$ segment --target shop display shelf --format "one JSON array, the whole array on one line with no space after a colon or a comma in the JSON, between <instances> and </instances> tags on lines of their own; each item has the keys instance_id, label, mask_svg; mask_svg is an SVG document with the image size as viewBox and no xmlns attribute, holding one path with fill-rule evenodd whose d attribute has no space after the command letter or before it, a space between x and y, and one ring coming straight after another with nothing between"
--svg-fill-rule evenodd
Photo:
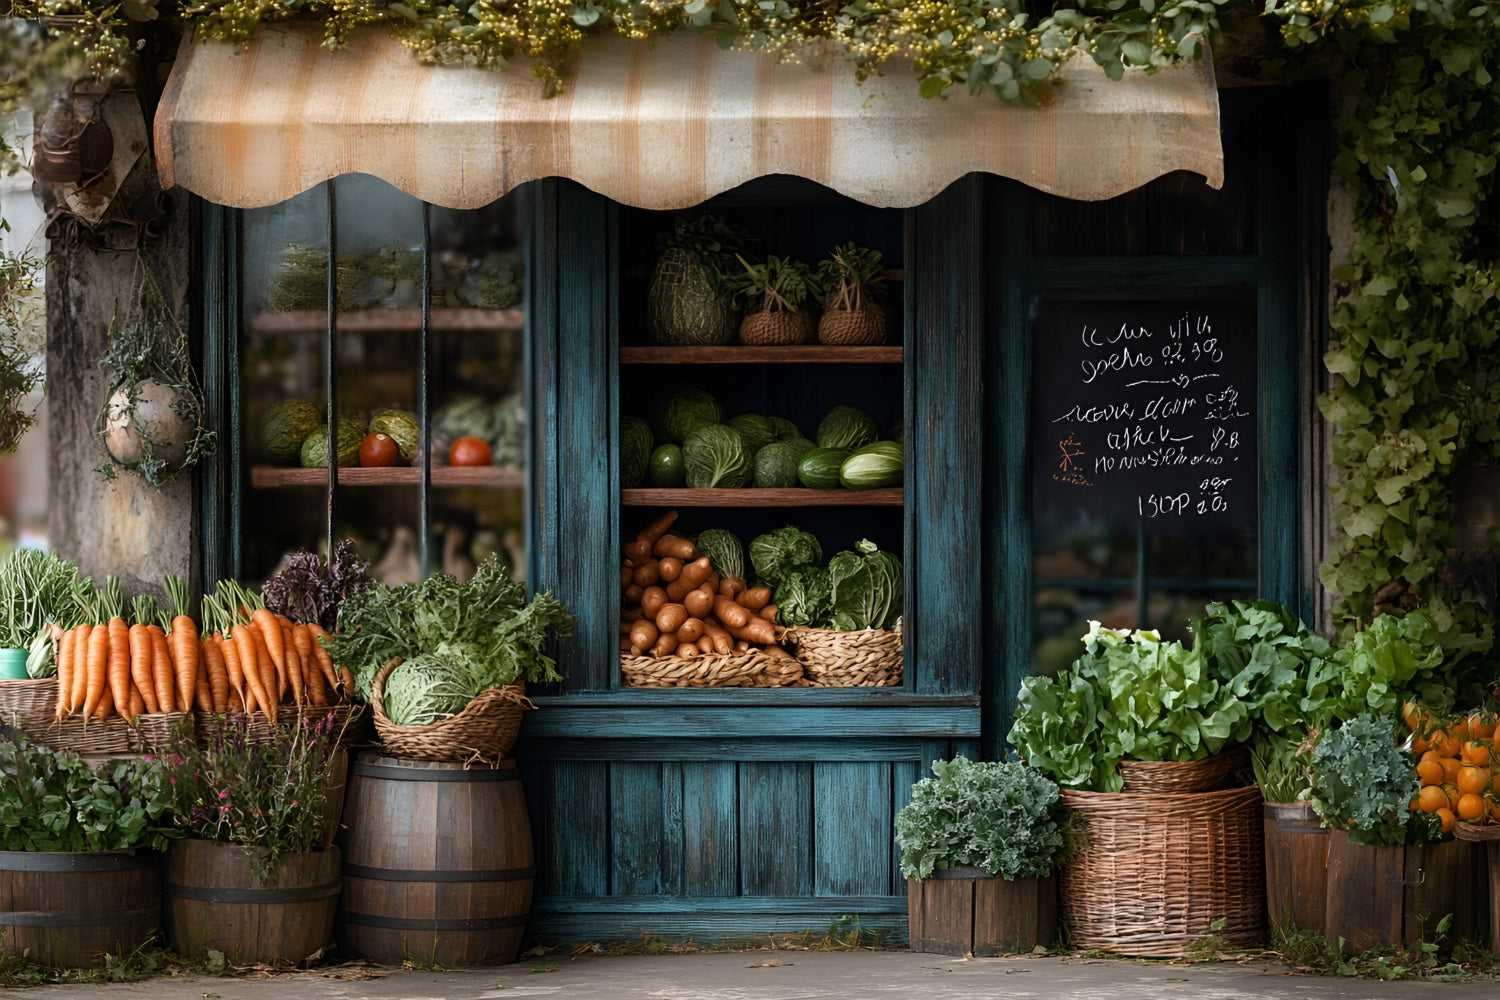
<instances>
[{"instance_id":1,"label":"shop display shelf","mask_svg":"<svg viewBox=\"0 0 1500 1000\"><path fill-rule=\"evenodd\" d=\"M865 490L791 488L781 489L722 489L644 488L621 490L621 503L625 506L740 507L807 507L811 506L898 507L903 505L904 491L899 487Z\"/></svg>"},{"instance_id":2,"label":"shop display shelf","mask_svg":"<svg viewBox=\"0 0 1500 1000\"><path fill-rule=\"evenodd\" d=\"M431 469L431 483L434 488L473 487L518 489L524 487L524 471L520 469L490 466L438 466ZM327 470L323 468L303 468L268 466L253 466L250 475L252 487L258 489L275 489L297 487L324 487L327 482ZM340 486L385 486L400 485L415 486L420 483L421 469L413 466L371 468L357 467L340 468L338 479Z\"/></svg>"},{"instance_id":3,"label":"shop display shelf","mask_svg":"<svg viewBox=\"0 0 1500 1000\"><path fill-rule=\"evenodd\" d=\"M810 344L773 347L738 345L714 346L624 346L619 353L621 365L702 364L902 364L904 349L900 346L838 346Z\"/></svg>"},{"instance_id":4,"label":"shop display shelf","mask_svg":"<svg viewBox=\"0 0 1500 1000\"><path fill-rule=\"evenodd\" d=\"M524 311L519 308L496 310L472 308L435 308L430 311L429 329L435 331L521 331L524 327ZM392 333L421 331L421 309L403 309L375 309L346 312L338 315L337 324L340 333ZM261 313L249 319L248 330L253 335L288 335L322 333L327 325L327 313L318 310L277 313Z\"/></svg>"}]
</instances>

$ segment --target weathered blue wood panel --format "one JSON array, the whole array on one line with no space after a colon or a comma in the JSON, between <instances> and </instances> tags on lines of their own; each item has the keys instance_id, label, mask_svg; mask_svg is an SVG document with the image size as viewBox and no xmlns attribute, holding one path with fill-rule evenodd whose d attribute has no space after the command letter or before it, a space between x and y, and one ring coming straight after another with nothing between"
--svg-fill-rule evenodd
<instances>
[{"instance_id":1,"label":"weathered blue wood panel","mask_svg":"<svg viewBox=\"0 0 1500 1000\"><path fill-rule=\"evenodd\" d=\"M777 763L746 762L739 766L739 814L741 891L743 895L794 898L810 895L812 891L810 848L812 832L811 765L799 762Z\"/></svg>"},{"instance_id":2,"label":"weathered blue wood panel","mask_svg":"<svg viewBox=\"0 0 1500 1000\"><path fill-rule=\"evenodd\" d=\"M806 933L817 938L833 929L879 933L887 944L899 947L907 941L907 904L903 882L901 896L886 896L782 899L677 897L615 897L611 899L550 897L536 901L527 922L527 934L550 942L638 940L655 936L670 940L763 939L768 936Z\"/></svg>"},{"instance_id":3,"label":"weathered blue wood panel","mask_svg":"<svg viewBox=\"0 0 1500 1000\"><path fill-rule=\"evenodd\" d=\"M651 895L670 891L664 883L663 872L680 867L673 850L680 842L680 826L669 835L664 823L663 764L648 762L617 762L608 765L611 863L611 895Z\"/></svg>"},{"instance_id":4,"label":"weathered blue wood panel","mask_svg":"<svg viewBox=\"0 0 1500 1000\"><path fill-rule=\"evenodd\" d=\"M871 763L814 762L812 766L813 807L814 819L812 843L814 880L813 891L816 896L869 896L887 892L891 882L889 845L891 841L891 769L889 764Z\"/></svg>"},{"instance_id":5,"label":"weathered blue wood panel","mask_svg":"<svg viewBox=\"0 0 1500 1000\"><path fill-rule=\"evenodd\" d=\"M892 895L904 898L907 890L905 880L901 873L901 850L895 839L895 816L911 801L913 784L928 774L914 763L897 761L892 764L891 775L892 797L892 822L890 831L891 881L885 889Z\"/></svg>"},{"instance_id":6,"label":"weathered blue wood panel","mask_svg":"<svg viewBox=\"0 0 1500 1000\"><path fill-rule=\"evenodd\" d=\"M682 861L682 892L691 896L735 896L739 889L738 785L737 766L733 763L706 761L685 761L679 765L682 777L683 800Z\"/></svg>"},{"instance_id":7,"label":"weathered blue wood panel","mask_svg":"<svg viewBox=\"0 0 1500 1000\"><path fill-rule=\"evenodd\" d=\"M930 709L920 708L833 708L689 707L674 703L666 693L658 708L619 708L607 705L573 706L565 700L538 702L544 708L528 717L523 725L527 739L636 739L731 738L738 733L749 741L808 737L877 738L893 736L940 738L974 736L978 733L979 707Z\"/></svg>"},{"instance_id":8,"label":"weathered blue wood panel","mask_svg":"<svg viewBox=\"0 0 1500 1000\"><path fill-rule=\"evenodd\" d=\"M539 894L607 896L609 892L611 860L608 785L608 765L595 762L560 762L544 767L545 795L545 815L539 844Z\"/></svg>"}]
</instances>

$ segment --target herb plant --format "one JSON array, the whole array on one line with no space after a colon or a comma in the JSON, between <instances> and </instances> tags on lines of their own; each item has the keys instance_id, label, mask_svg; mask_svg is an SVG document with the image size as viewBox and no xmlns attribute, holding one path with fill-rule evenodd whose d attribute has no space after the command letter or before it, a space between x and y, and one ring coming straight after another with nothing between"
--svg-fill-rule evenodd
<instances>
[{"instance_id":1,"label":"herb plant","mask_svg":"<svg viewBox=\"0 0 1500 1000\"><path fill-rule=\"evenodd\" d=\"M499 559L491 554L481 562L474 577L464 584L446 573L392 589L377 585L364 588L351 595L339 616L343 632L329 636L325 643L336 661L352 669L358 696L369 701L375 674L392 658L410 659L425 653L440 653L457 664L479 687L474 693L524 680L535 683L562 680L545 648L550 637L568 635L575 620L549 593L538 593L528 604L525 584L511 580Z\"/></svg>"},{"instance_id":2,"label":"herb plant","mask_svg":"<svg viewBox=\"0 0 1500 1000\"><path fill-rule=\"evenodd\" d=\"M823 299L824 308L828 310L858 310L875 305L875 299L884 289L882 255L877 251L850 243L837 246L818 264L817 280Z\"/></svg>"},{"instance_id":3,"label":"herb plant","mask_svg":"<svg viewBox=\"0 0 1500 1000\"><path fill-rule=\"evenodd\" d=\"M1059 798L1058 786L1039 772L1019 762L972 762L960 755L949 762L933 761L931 778L921 779L912 788L912 800L896 816L896 833L901 852L901 874L912 879L930 878L935 871L964 866L975 867L1008 880L1052 874L1064 843L1054 814Z\"/></svg>"},{"instance_id":4,"label":"herb plant","mask_svg":"<svg viewBox=\"0 0 1500 1000\"><path fill-rule=\"evenodd\" d=\"M93 596L93 588L89 581L79 576L76 565L52 553L30 548L16 548L0 559L0 593L5 597L0 603L0 648L26 648L51 623L67 629L79 623L85 602Z\"/></svg>"},{"instance_id":5,"label":"herb plant","mask_svg":"<svg viewBox=\"0 0 1500 1000\"><path fill-rule=\"evenodd\" d=\"M13 730L0 738L0 850L82 852L143 848L160 849L166 845L173 795L167 776L148 761L128 760L113 761L96 770L75 753L52 750Z\"/></svg>"},{"instance_id":6,"label":"herb plant","mask_svg":"<svg viewBox=\"0 0 1500 1000\"><path fill-rule=\"evenodd\" d=\"M1354 843L1392 846L1427 842L1441 833L1435 815L1410 809L1410 804L1420 790L1420 781L1411 760L1398 746L1393 722L1365 713L1346 721L1342 726L1322 735L1312 753L1312 803L1326 826L1346 831Z\"/></svg>"},{"instance_id":7,"label":"herb plant","mask_svg":"<svg viewBox=\"0 0 1500 1000\"><path fill-rule=\"evenodd\" d=\"M723 279L732 305L737 311L746 313L761 312L793 312L817 292L817 282L810 267L801 261L769 255L765 262L753 263L737 254L736 259L741 267L729 271Z\"/></svg>"}]
</instances>

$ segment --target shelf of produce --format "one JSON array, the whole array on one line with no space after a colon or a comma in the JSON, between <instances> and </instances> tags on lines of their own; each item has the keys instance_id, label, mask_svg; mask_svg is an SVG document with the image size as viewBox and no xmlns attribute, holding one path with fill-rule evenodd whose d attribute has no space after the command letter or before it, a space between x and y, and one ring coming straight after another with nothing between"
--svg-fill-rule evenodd
<instances>
[{"instance_id":1,"label":"shelf of produce","mask_svg":"<svg viewBox=\"0 0 1500 1000\"><path fill-rule=\"evenodd\" d=\"M813 344L770 347L738 345L718 346L673 346L621 347L619 352L621 365L698 364L900 364L903 359L903 348L899 346L836 346Z\"/></svg>"},{"instance_id":2,"label":"shelf of produce","mask_svg":"<svg viewBox=\"0 0 1500 1000\"><path fill-rule=\"evenodd\" d=\"M621 491L621 503L627 506L745 507L870 506L900 507L903 503L903 488L896 487L868 490L788 488L784 489L711 489L655 488L626 489Z\"/></svg>"},{"instance_id":3,"label":"shelf of produce","mask_svg":"<svg viewBox=\"0 0 1500 1000\"><path fill-rule=\"evenodd\" d=\"M501 330L520 331L524 325L524 312L520 309L437 308L430 311L429 329L436 331L484 331ZM358 333L410 332L421 330L421 313L419 309L375 309L341 313L337 320L339 332ZM261 313L251 318L248 329L252 334L273 335L320 333L326 328L327 316L323 311L312 310L280 313Z\"/></svg>"},{"instance_id":4,"label":"shelf of produce","mask_svg":"<svg viewBox=\"0 0 1500 1000\"><path fill-rule=\"evenodd\" d=\"M474 487L501 488L520 488L524 486L524 473L521 469L489 466L479 467L462 467L442 466L431 469L431 481L434 488ZM251 470L251 486L258 489L273 489L293 487L321 487L327 484L327 470L323 468L297 468L255 465ZM338 477L340 486L365 486L416 485L420 483L421 469L413 466L368 468L362 467L340 468Z\"/></svg>"}]
</instances>

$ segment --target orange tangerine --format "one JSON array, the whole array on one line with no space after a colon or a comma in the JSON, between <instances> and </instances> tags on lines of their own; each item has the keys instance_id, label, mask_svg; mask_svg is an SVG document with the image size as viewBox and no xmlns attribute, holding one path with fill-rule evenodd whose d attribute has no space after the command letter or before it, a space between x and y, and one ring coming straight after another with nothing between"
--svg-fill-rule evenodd
<instances>
[{"instance_id":1,"label":"orange tangerine","mask_svg":"<svg viewBox=\"0 0 1500 1000\"><path fill-rule=\"evenodd\" d=\"M1403 704L1401 712L1403 719L1411 732L1415 733L1420 730L1425 729L1430 717L1426 710L1419 706L1414 702L1408 701Z\"/></svg>"},{"instance_id":2,"label":"orange tangerine","mask_svg":"<svg viewBox=\"0 0 1500 1000\"><path fill-rule=\"evenodd\" d=\"M1472 740L1463 745L1461 752L1461 759L1466 763L1482 766L1490 764L1491 760L1491 745L1488 741Z\"/></svg>"},{"instance_id":3,"label":"orange tangerine","mask_svg":"<svg viewBox=\"0 0 1500 1000\"><path fill-rule=\"evenodd\" d=\"M1455 827L1457 818L1454 812L1447 808L1437 810L1436 814L1439 818L1444 832L1451 832Z\"/></svg>"},{"instance_id":4,"label":"orange tangerine","mask_svg":"<svg viewBox=\"0 0 1500 1000\"><path fill-rule=\"evenodd\" d=\"M1468 716L1459 716L1447 722L1445 726L1447 734L1457 739L1462 743L1472 739Z\"/></svg>"},{"instance_id":5,"label":"orange tangerine","mask_svg":"<svg viewBox=\"0 0 1500 1000\"><path fill-rule=\"evenodd\" d=\"M1475 740L1490 740L1494 738L1497 728L1500 724L1500 716L1487 709L1478 709L1469 716L1470 733Z\"/></svg>"},{"instance_id":6,"label":"orange tangerine","mask_svg":"<svg viewBox=\"0 0 1500 1000\"><path fill-rule=\"evenodd\" d=\"M1410 750L1415 753L1433 752L1429 740L1420 734L1414 733L1411 738L1410 743Z\"/></svg>"},{"instance_id":7,"label":"orange tangerine","mask_svg":"<svg viewBox=\"0 0 1500 1000\"><path fill-rule=\"evenodd\" d=\"M1448 807L1448 799L1442 788L1436 785L1428 785L1422 787L1417 799L1419 809L1424 812L1435 813L1440 809Z\"/></svg>"},{"instance_id":8,"label":"orange tangerine","mask_svg":"<svg viewBox=\"0 0 1500 1000\"><path fill-rule=\"evenodd\" d=\"M1448 800L1448 804L1450 808L1456 808L1458 801L1462 794L1454 784L1446 783L1441 787Z\"/></svg>"},{"instance_id":9,"label":"orange tangerine","mask_svg":"<svg viewBox=\"0 0 1500 1000\"><path fill-rule=\"evenodd\" d=\"M1439 760L1425 758L1417 764L1416 770L1422 785L1427 786L1441 785L1445 779L1445 771Z\"/></svg>"},{"instance_id":10,"label":"orange tangerine","mask_svg":"<svg viewBox=\"0 0 1500 1000\"><path fill-rule=\"evenodd\" d=\"M1476 794L1466 793L1460 797L1456 810L1458 818L1468 821L1476 821L1486 814L1486 806L1483 798Z\"/></svg>"},{"instance_id":11,"label":"orange tangerine","mask_svg":"<svg viewBox=\"0 0 1500 1000\"><path fill-rule=\"evenodd\" d=\"M1455 783L1461 766L1456 757L1445 755L1439 758L1445 773L1444 783Z\"/></svg>"},{"instance_id":12,"label":"orange tangerine","mask_svg":"<svg viewBox=\"0 0 1500 1000\"><path fill-rule=\"evenodd\" d=\"M1491 779L1490 772L1485 768L1474 766L1464 766L1460 769L1455 783L1460 792L1466 794L1482 795L1489 790Z\"/></svg>"},{"instance_id":13,"label":"orange tangerine","mask_svg":"<svg viewBox=\"0 0 1500 1000\"><path fill-rule=\"evenodd\" d=\"M1491 798L1488 803L1488 810L1490 819L1496 822L1500 822L1500 801Z\"/></svg>"},{"instance_id":14,"label":"orange tangerine","mask_svg":"<svg viewBox=\"0 0 1500 1000\"><path fill-rule=\"evenodd\" d=\"M1463 741L1457 736L1447 732L1440 730L1433 734L1430 740L1431 745L1444 757L1458 758Z\"/></svg>"}]
</instances>

